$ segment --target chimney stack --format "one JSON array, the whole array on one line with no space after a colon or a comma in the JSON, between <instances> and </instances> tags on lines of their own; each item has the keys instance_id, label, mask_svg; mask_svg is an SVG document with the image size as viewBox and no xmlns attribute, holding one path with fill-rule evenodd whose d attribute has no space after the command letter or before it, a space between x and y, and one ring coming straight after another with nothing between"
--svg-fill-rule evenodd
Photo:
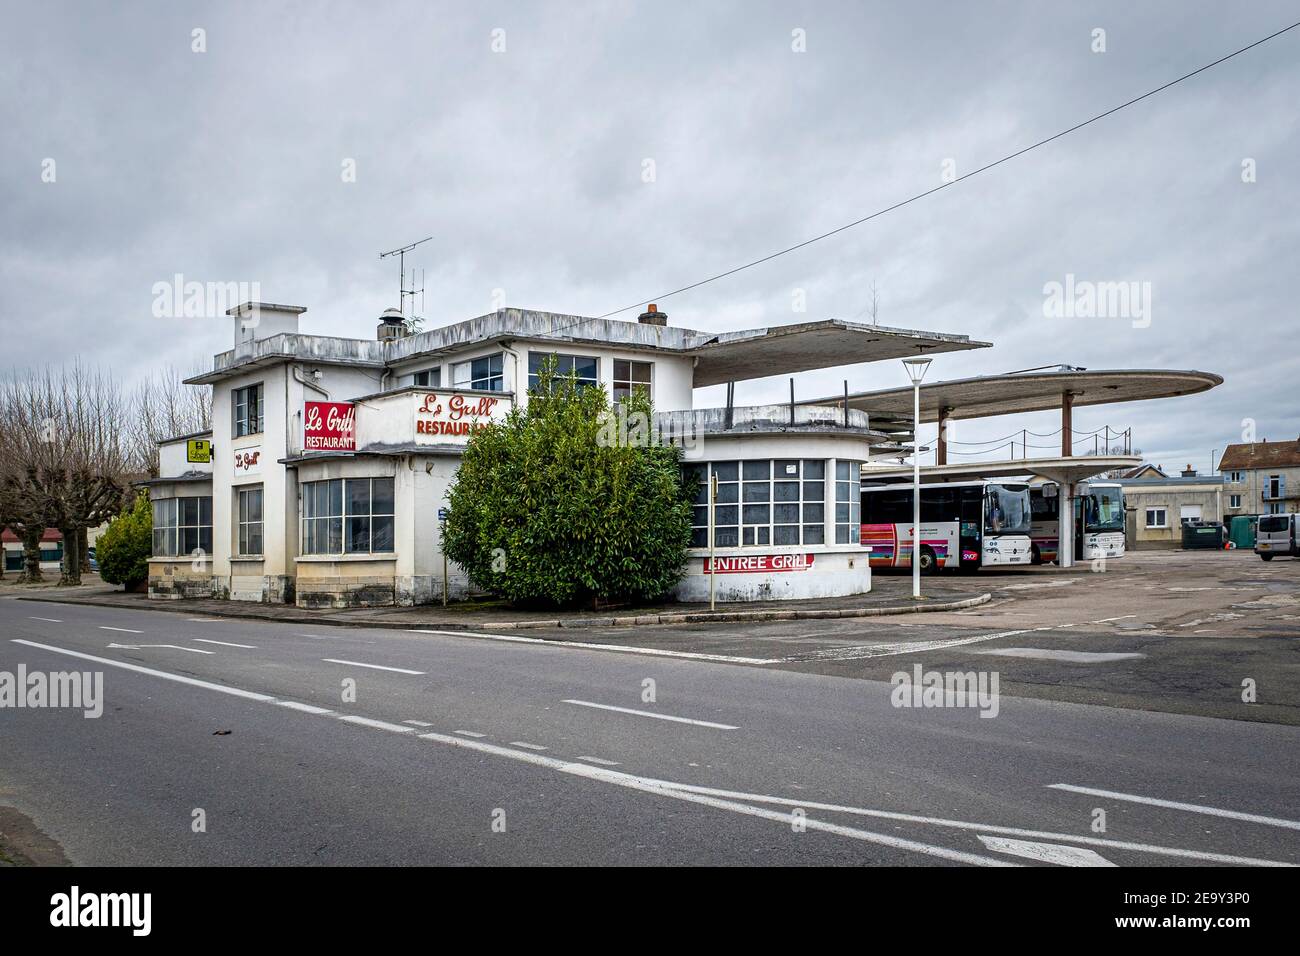
<instances>
[{"instance_id":1,"label":"chimney stack","mask_svg":"<svg viewBox=\"0 0 1300 956\"><path fill-rule=\"evenodd\" d=\"M1181 476L1186 478L1195 477L1197 473L1195 469L1189 463L1181 473Z\"/></svg>"},{"instance_id":2,"label":"chimney stack","mask_svg":"<svg viewBox=\"0 0 1300 956\"><path fill-rule=\"evenodd\" d=\"M643 324L659 326L666 326L667 322L667 314L658 311L656 304L652 303L647 306L647 311L641 314L638 318L639 323Z\"/></svg>"},{"instance_id":3,"label":"chimney stack","mask_svg":"<svg viewBox=\"0 0 1300 956\"><path fill-rule=\"evenodd\" d=\"M393 341L404 337L408 334L404 316L398 309L388 308L381 314L377 330L377 340L382 342Z\"/></svg>"}]
</instances>

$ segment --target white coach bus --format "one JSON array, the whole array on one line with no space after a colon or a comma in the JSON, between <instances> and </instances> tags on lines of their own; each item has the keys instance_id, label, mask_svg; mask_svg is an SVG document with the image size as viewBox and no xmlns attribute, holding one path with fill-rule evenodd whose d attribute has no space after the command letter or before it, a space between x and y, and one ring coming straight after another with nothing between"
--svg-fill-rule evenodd
<instances>
[{"instance_id":1,"label":"white coach bus","mask_svg":"<svg viewBox=\"0 0 1300 956\"><path fill-rule=\"evenodd\" d=\"M972 570L991 565L1029 565L1031 550L1031 520L1029 484L987 480L970 480L921 485L921 524L919 536L919 565L923 572L956 568ZM872 484L867 478L862 485L861 544L872 548L869 561L872 568L911 567L913 544L913 492L912 483Z\"/></svg>"},{"instance_id":2,"label":"white coach bus","mask_svg":"<svg viewBox=\"0 0 1300 956\"><path fill-rule=\"evenodd\" d=\"M1089 482L1076 499L1074 511L1074 557L1079 560L1114 559L1123 557L1126 551L1125 504L1122 485L1111 482ZM1059 487L1054 482L1031 486L1032 533L1033 564L1057 561L1059 547Z\"/></svg>"}]
</instances>

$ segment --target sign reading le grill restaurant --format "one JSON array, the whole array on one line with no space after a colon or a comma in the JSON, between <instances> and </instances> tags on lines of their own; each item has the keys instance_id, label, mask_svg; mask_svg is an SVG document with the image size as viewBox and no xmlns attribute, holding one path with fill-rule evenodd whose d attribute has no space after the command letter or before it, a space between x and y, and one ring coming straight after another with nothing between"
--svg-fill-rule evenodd
<instances>
[{"instance_id":1,"label":"sign reading le grill restaurant","mask_svg":"<svg viewBox=\"0 0 1300 956\"><path fill-rule=\"evenodd\" d=\"M420 396L420 402L416 407L415 431L417 440L452 441L466 441L472 432L485 428L491 421L503 418L508 405L503 399L479 395L447 394L428 391Z\"/></svg>"},{"instance_id":2,"label":"sign reading le grill restaurant","mask_svg":"<svg viewBox=\"0 0 1300 956\"><path fill-rule=\"evenodd\" d=\"M304 407L304 450L356 451L355 424L355 407L353 403L306 401Z\"/></svg>"}]
</instances>

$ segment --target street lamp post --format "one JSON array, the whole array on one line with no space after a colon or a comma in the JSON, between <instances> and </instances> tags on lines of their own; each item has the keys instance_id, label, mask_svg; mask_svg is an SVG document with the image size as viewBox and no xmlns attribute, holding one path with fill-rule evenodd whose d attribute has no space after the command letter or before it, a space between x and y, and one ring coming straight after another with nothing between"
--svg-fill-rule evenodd
<instances>
[{"instance_id":1,"label":"street lamp post","mask_svg":"<svg viewBox=\"0 0 1300 956\"><path fill-rule=\"evenodd\" d=\"M921 599L920 578L920 453L919 437L920 415L919 386L931 362L927 357L902 360L908 375L913 384L914 396L913 465L913 516L911 562L913 583L913 599ZM944 427L941 421L939 427Z\"/></svg>"}]
</instances>

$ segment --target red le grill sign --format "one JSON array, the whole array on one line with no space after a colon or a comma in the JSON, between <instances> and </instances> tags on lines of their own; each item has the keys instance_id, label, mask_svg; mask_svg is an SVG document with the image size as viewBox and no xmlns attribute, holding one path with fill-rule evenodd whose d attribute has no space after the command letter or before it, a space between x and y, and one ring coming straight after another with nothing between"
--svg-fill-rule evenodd
<instances>
[{"instance_id":1,"label":"red le grill sign","mask_svg":"<svg viewBox=\"0 0 1300 956\"><path fill-rule=\"evenodd\" d=\"M352 403L320 402L307 401L304 410L304 451L355 451L355 407Z\"/></svg>"}]
</instances>

